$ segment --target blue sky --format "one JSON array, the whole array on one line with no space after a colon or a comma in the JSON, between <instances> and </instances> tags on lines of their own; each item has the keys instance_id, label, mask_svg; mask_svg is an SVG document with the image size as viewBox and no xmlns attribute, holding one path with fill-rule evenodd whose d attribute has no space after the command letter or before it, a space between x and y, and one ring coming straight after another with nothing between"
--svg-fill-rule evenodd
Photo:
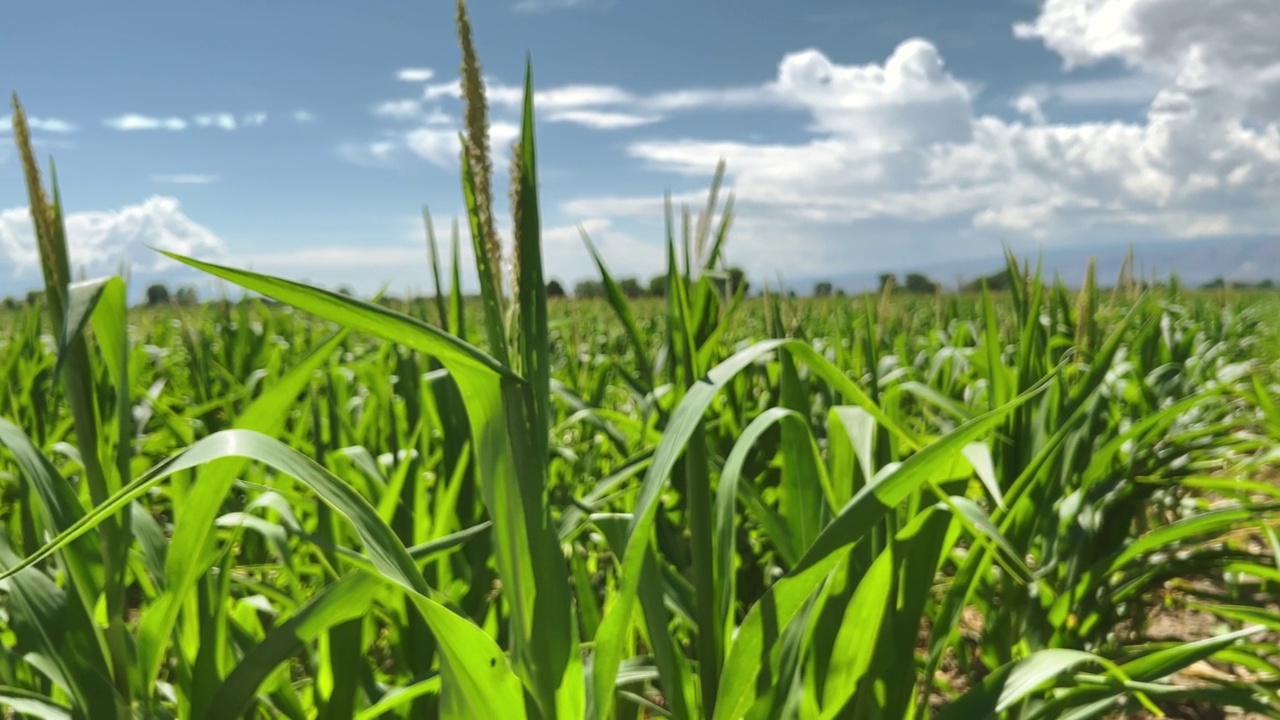
<instances>
[{"instance_id":1,"label":"blue sky","mask_svg":"<svg viewBox=\"0 0 1280 720\"><path fill-rule=\"evenodd\" d=\"M732 13L706 0L495 0L471 5L476 40L490 88L495 143L511 141L526 50L535 60L548 274L571 282L592 274L575 225L586 226L617 273L647 276L661 268L661 196L698 203L719 157L726 157L739 211L728 257L758 279L811 278L996 254L1003 242L1020 249L1269 233L1280 224L1280 49L1280 5L1271 0L1224 0L1213 10L1200 0L1019 0L783 3L741 0ZM0 68L33 119L41 153L56 157L68 212L74 260L92 276L130 261L136 281L189 279L143 246L156 245L287 276L372 291L388 281L396 291L428 288L419 208L430 204L442 234L462 209L456 159L458 53L451 2L164 2L94 3L48 0L9 5L0 35ZM0 269L0 295L38 284L22 182L5 121L0 152Z\"/></svg>"}]
</instances>

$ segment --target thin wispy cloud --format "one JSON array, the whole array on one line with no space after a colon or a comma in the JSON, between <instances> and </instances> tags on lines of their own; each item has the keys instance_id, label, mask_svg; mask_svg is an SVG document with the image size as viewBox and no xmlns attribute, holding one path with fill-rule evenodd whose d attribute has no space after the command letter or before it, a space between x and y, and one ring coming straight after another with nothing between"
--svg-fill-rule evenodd
<instances>
[{"instance_id":1,"label":"thin wispy cloud","mask_svg":"<svg viewBox=\"0 0 1280 720\"><path fill-rule=\"evenodd\" d=\"M180 131L192 126L207 129L218 129L229 132L244 127L262 126L267 120L266 112L254 112L245 114L239 118L231 112L215 112L192 115L189 120L178 116L151 116L135 113L130 113L116 117L104 119L103 124L110 128L123 131L140 131L157 130Z\"/></svg>"},{"instance_id":2,"label":"thin wispy cloud","mask_svg":"<svg viewBox=\"0 0 1280 720\"><path fill-rule=\"evenodd\" d=\"M179 117L155 117L131 113L103 120L105 126L122 131L134 131L157 130L180 131L186 129L188 125L187 121Z\"/></svg>"},{"instance_id":3,"label":"thin wispy cloud","mask_svg":"<svg viewBox=\"0 0 1280 720\"><path fill-rule=\"evenodd\" d=\"M339 146L336 150L337 155L344 160L353 164L369 167L390 167L394 165L397 153L400 148L399 143L389 140L381 140L367 143L346 143Z\"/></svg>"},{"instance_id":4,"label":"thin wispy cloud","mask_svg":"<svg viewBox=\"0 0 1280 720\"><path fill-rule=\"evenodd\" d=\"M151 181L155 183L168 184L177 184L192 185L211 184L219 181L219 176L211 174L194 174L190 173L184 174L156 174L151 176Z\"/></svg>"},{"instance_id":5,"label":"thin wispy cloud","mask_svg":"<svg viewBox=\"0 0 1280 720\"><path fill-rule=\"evenodd\" d=\"M406 82L428 82L435 76L435 72L429 68L404 68L397 71L396 76L398 80Z\"/></svg>"},{"instance_id":6,"label":"thin wispy cloud","mask_svg":"<svg viewBox=\"0 0 1280 720\"><path fill-rule=\"evenodd\" d=\"M584 110L571 110L551 113L547 118L554 122L567 122L598 130L608 130L632 128L659 122L662 118L655 115L643 115L615 112Z\"/></svg>"},{"instance_id":7,"label":"thin wispy cloud","mask_svg":"<svg viewBox=\"0 0 1280 720\"><path fill-rule=\"evenodd\" d=\"M412 99L401 99L385 101L374 106L372 110L373 116L395 120L411 120L419 118L424 114L424 106L420 101Z\"/></svg>"},{"instance_id":8,"label":"thin wispy cloud","mask_svg":"<svg viewBox=\"0 0 1280 720\"><path fill-rule=\"evenodd\" d=\"M559 10L590 7L603 7L612 4L606 0L520 0L511 7L514 12L527 14L534 13L541 13Z\"/></svg>"},{"instance_id":9,"label":"thin wispy cloud","mask_svg":"<svg viewBox=\"0 0 1280 720\"><path fill-rule=\"evenodd\" d=\"M795 98L780 90L774 82L755 86L712 88L685 88L644 95L631 92L618 86L598 84L571 84L535 91L535 107L551 121L573 123L595 130L620 130L661 122L673 114L710 110L735 110L755 108L786 107L803 108ZM486 78L486 96L490 105L499 110L518 111L523 103L523 86L506 84L495 78ZM426 85L421 101L428 104L449 100L461 101L461 90L457 80Z\"/></svg>"},{"instance_id":10,"label":"thin wispy cloud","mask_svg":"<svg viewBox=\"0 0 1280 720\"><path fill-rule=\"evenodd\" d=\"M237 122L235 116L229 113L216 113L214 114L204 114L195 116L194 121L197 126L204 127L215 127L229 131L233 131L237 129Z\"/></svg>"},{"instance_id":11,"label":"thin wispy cloud","mask_svg":"<svg viewBox=\"0 0 1280 720\"><path fill-rule=\"evenodd\" d=\"M66 121L55 118L31 118L29 122L32 129L35 130L56 133L70 133L76 131L76 126Z\"/></svg>"},{"instance_id":12,"label":"thin wispy cloud","mask_svg":"<svg viewBox=\"0 0 1280 720\"><path fill-rule=\"evenodd\" d=\"M1062 82L1053 84L1038 83L1027 87L1023 94L1036 98L1040 102L1052 101L1074 106L1131 105L1146 105L1168 84L1168 79L1155 74L1138 72L1110 78Z\"/></svg>"},{"instance_id":13,"label":"thin wispy cloud","mask_svg":"<svg viewBox=\"0 0 1280 720\"><path fill-rule=\"evenodd\" d=\"M308 124L316 122L316 116L311 112L304 109L295 110L292 116L294 121L299 124Z\"/></svg>"},{"instance_id":14,"label":"thin wispy cloud","mask_svg":"<svg viewBox=\"0 0 1280 720\"><path fill-rule=\"evenodd\" d=\"M727 109L784 105L795 101L768 84L755 87L712 89L692 88L641 96L615 85L595 84L567 84L535 92L535 105L539 116L550 122L570 124L597 131L620 131L660 123L671 113L720 108ZM383 130L384 140L342 145L338 150L340 156L354 163L371 166L391 166L402 149L440 167L451 168L456 165L460 112L445 110L444 104L459 102L462 94L457 80L426 84L420 97L387 100L370 107L373 117L399 126ZM486 77L486 95L494 114L494 146L498 147L518 136L516 121L523 102L524 88ZM398 71L400 76L428 77L427 72L410 69Z\"/></svg>"},{"instance_id":15,"label":"thin wispy cloud","mask_svg":"<svg viewBox=\"0 0 1280 720\"><path fill-rule=\"evenodd\" d=\"M27 116L28 127L33 131L40 131L61 134L73 133L77 130L77 126L65 120L54 118L46 118ZM0 133L7 133L12 131L12 115L7 115L0 118Z\"/></svg>"}]
</instances>

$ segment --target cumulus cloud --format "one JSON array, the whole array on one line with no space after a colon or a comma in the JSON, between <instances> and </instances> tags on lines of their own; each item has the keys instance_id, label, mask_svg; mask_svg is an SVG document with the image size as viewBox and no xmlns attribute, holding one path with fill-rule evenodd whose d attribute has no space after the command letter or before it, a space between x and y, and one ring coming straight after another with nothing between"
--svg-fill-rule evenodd
<instances>
[{"instance_id":1,"label":"cumulus cloud","mask_svg":"<svg viewBox=\"0 0 1280 720\"><path fill-rule=\"evenodd\" d=\"M1280 72L1272 29L1280 20L1280 5L1270 0L1227 0L1212 8L1198 0L1044 0L1036 17L1011 29L1013 34L1062 58L1062 73L1014 93L989 112L976 108L977 84L950 71L938 47L925 38L908 38L877 62L837 63L816 48L785 54L772 77L742 86L677 88L645 94L606 84L571 84L537 90L535 102L541 120L615 132L657 125L680 114L782 108L802 116L807 138L788 142L650 132L626 145L627 154L646 168L672 174L682 195L698 205L702 198L685 192L703 184L721 157L729 160L729 183L739 199L734 245L740 261L761 268L817 268L861 262L876 266L922 257L998 249L1000 242L1039 244L1273 232L1280 224ZM409 155L456 170L461 91L456 80L433 82L424 72L420 96L384 102L370 110L382 124L380 138L346 147L345 155L357 162L389 164ZM614 223L661 217L661 197L584 197L560 205L567 216ZM514 136L524 88L489 77L486 83L498 151ZM1125 106L1123 120L1065 121L1069 106ZM1125 68L1115 77L1076 77L1074 69L1107 63ZM778 256L779 244L792 241L805 251Z\"/></svg>"},{"instance_id":2,"label":"cumulus cloud","mask_svg":"<svg viewBox=\"0 0 1280 720\"><path fill-rule=\"evenodd\" d=\"M1280 5L1270 0L1227 0L1216 5L1189 0L1046 0L1037 19L1014 28L1015 34L1061 55L1067 80L1009 99L1016 118L977 113L971 86L949 72L937 47L923 39L907 39L880 63L842 65L813 49L784 56L773 79L753 87L664 93L646 99L663 111L722 107L777 106L802 110L808 118L809 139L788 143L676 137L631 142L627 152L650 168L690 178L706 179L719 159L726 158L740 213L734 243L757 268L784 266L801 273L835 261L846 266L876 249L866 264L909 261L923 253L953 253L994 239L1031 243L1057 243L1272 232L1280 225L1280 58L1276 53L1274 27L1280 24ZM1053 102L1086 103L1133 101L1144 96L1147 110L1137 120L1055 122ZM604 217L652 213L653 200L585 196L563 206L564 211ZM1118 60L1131 69L1129 77L1107 81L1071 82L1070 69ZM776 249L785 241L805 250L781 257Z\"/></svg>"},{"instance_id":3,"label":"cumulus cloud","mask_svg":"<svg viewBox=\"0 0 1280 720\"><path fill-rule=\"evenodd\" d=\"M115 210L74 212L65 217L70 258L73 272L83 269L90 277L115 272L122 262L136 273L147 274L175 268L174 262L150 249L152 247L186 255L206 257L223 255L226 250L225 243L211 231L188 217L174 197L154 196L143 202ZM24 208L0 210L0 260L11 269L9 280L37 282L39 276L38 257L29 212Z\"/></svg>"},{"instance_id":4,"label":"cumulus cloud","mask_svg":"<svg viewBox=\"0 0 1280 720\"><path fill-rule=\"evenodd\" d=\"M1042 124L1046 122L1046 118L1043 111L1040 100L1034 94L1023 94L1018 96L1011 101L1011 106L1020 114L1025 116L1033 122L1037 124Z\"/></svg>"},{"instance_id":5,"label":"cumulus cloud","mask_svg":"<svg viewBox=\"0 0 1280 720\"><path fill-rule=\"evenodd\" d=\"M223 264L327 286L351 285L362 294L372 294L388 284L393 292L431 292L421 217L405 217L403 236L372 245L306 245L298 248L253 250L231 247L210 228L189 217L175 198L160 195L118 209L72 212L65 217L73 273L96 277L117 273L122 265L129 268L135 298L150 282L197 285L202 292L216 288L217 282L152 250L156 248ZM38 287L42 283L29 212L24 208L0 209L0 295L10 295ZM637 274L646 278L661 271L666 260L657 239L643 239L623 222L589 217L580 222L602 254L620 274ZM578 224L546 227L543 234L544 264L548 275L569 283L596 273L583 243ZM475 291L476 269L469 242L464 240L460 260L464 289ZM498 215L498 232L510 241L510 218ZM436 213L436 231L444 236L450 213ZM446 268L451 262L449 242L440 244Z\"/></svg>"},{"instance_id":6,"label":"cumulus cloud","mask_svg":"<svg viewBox=\"0 0 1280 720\"><path fill-rule=\"evenodd\" d=\"M1224 103L1232 114L1273 119L1280 116L1280 59L1276 50L1276 27L1280 20L1280 6L1269 0L1223 0L1213 3L1179 0L1046 0L1036 20L1016 25L1013 32L1020 38L1038 40L1061 57L1067 70L1115 59L1136 70L1172 81L1163 92L1193 96L1203 104Z\"/></svg>"}]
</instances>

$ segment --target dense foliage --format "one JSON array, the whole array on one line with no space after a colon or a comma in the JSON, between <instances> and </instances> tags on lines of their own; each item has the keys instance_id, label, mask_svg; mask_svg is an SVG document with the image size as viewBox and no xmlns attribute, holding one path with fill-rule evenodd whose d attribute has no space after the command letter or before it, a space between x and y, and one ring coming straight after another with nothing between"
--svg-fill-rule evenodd
<instances>
[{"instance_id":1,"label":"dense foliage","mask_svg":"<svg viewBox=\"0 0 1280 720\"><path fill-rule=\"evenodd\" d=\"M20 107L14 111L47 286L42 304L0 316L0 566L0 702L17 716L49 718L563 718L602 717L1081 718L1208 705L1280 713L1277 508L1276 297L1144 287L1125 277L1110 291L1053 286L1010 259L1006 292L811 299L753 298L720 260L732 214L718 202L719 176L699 217L669 215L663 299L632 299L599 258L601 300L549 299L541 265L531 92L513 162L514 236L509 267L495 233L478 65L460 5L468 131L462 169L481 297L464 303L458 264L442 269L433 232L426 256L438 297L395 307L183 257L176 259L272 299L128 309L119 277L71 284L56 188L51 199L41 186Z\"/></svg>"}]
</instances>

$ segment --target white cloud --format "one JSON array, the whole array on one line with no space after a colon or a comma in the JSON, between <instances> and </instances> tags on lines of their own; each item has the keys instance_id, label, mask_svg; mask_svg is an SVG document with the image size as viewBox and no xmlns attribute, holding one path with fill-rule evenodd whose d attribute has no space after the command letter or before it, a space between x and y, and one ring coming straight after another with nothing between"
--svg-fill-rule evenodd
<instances>
[{"instance_id":1,"label":"white cloud","mask_svg":"<svg viewBox=\"0 0 1280 720\"><path fill-rule=\"evenodd\" d=\"M294 121L299 124L307 124L314 123L316 119L315 115L309 111L304 109L301 109L294 111L293 116Z\"/></svg>"},{"instance_id":2,"label":"white cloud","mask_svg":"<svg viewBox=\"0 0 1280 720\"><path fill-rule=\"evenodd\" d=\"M550 113L548 117L552 122L566 122L581 125L592 129L603 130L631 128L654 123L662 119L657 116L648 116L614 112L583 110L570 110Z\"/></svg>"},{"instance_id":3,"label":"white cloud","mask_svg":"<svg viewBox=\"0 0 1280 720\"><path fill-rule=\"evenodd\" d=\"M381 140L365 143L348 143L341 145L337 148L338 155L345 160L354 164L372 167L388 167L393 165L395 157L400 146L398 142L389 140Z\"/></svg>"},{"instance_id":4,"label":"white cloud","mask_svg":"<svg viewBox=\"0 0 1280 720\"><path fill-rule=\"evenodd\" d=\"M1109 60L1119 60L1131 68L1169 80L1166 91L1194 95L1203 102L1225 105L1224 110L1272 120L1280 115L1280 59L1276 47L1280 6L1270 0L1223 0L1213 3L1177 0L1047 0L1035 21L1014 26L1017 37L1039 40L1062 57L1066 68L1094 65Z\"/></svg>"},{"instance_id":5,"label":"white cloud","mask_svg":"<svg viewBox=\"0 0 1280 720\"><path fill-rule=\"evenodd\" d=\"M1031 94L1023 94L1018 96L1011 102L1011 106L1020 114L1026 117L1036 124L1043 124L1047 121L1041 105L1041 101L1035 96Z\"/></svg>"},{"instance_id":6,"label":"white cloud","mask_svg":"<svg viewBox=\"0 0 1280 720\"><path fill-rule=\"evenodd\" d=\"M408 132L404 137L404 145L411 153L440 167L453 170L458 167L461 147L456 130L430 127L420 127ZM519 126L509 122L492 122L489 129L489 139L490 147L495 158L508 156L508 147L519 135ZM495 165L501 166L496 159Z\"/></svg>"},{"instance_id":7,"label":"white cloud","mask_svg":"<svg viewBox=\"0 0 1280 720\"><path fill-rule=\"evenodd\" d=\"M557 10L587 7L595 5L608 4L598 0L518 0L512 7L513 11L520 13L539 13Z\"/></svg>"},{"instance_id":8,"label":"white cloud","mask_svg":"<svg viewBox=\"0 0 1280 720\"><path fill-rule=\"evenodd\" d=\"M1032 84L1024 91L1024 95L1029 96L1040 102L1051 101L1070 106L1134 105L1143 106L1149 104L1166 84L1166 80L1154 74L1137 71L1110 78Z\"/></svg>"},{"instance_id":9,"label":"white cloud","mask_svg":"<svg viewBox=\"0 0 1280 720\"><path fill-rule=\"evenodd\" d=\"M408 225L404 243L390 243L365 247L337 246L305 247L297 250L259 253L231 253L224 262L230 265L331 287L347 284L361 294L371 294L387 284L394 293L408 291L430 294L433 288L421 219L414 217ZM615 275L648 278L666 268L664 250L659 242L644 240L622 229L609 219L589 218L581 223ZM548 279L558 279L570 288L578 279L596 277L597 273L580 234L579 227L575 225L545 227L542 235L544 272ZM468 231L463 222L460 265L464 289L471 292L476 288L476 272ZM447 232L450 218L437 215L435 222L444 268L450 267L452 260ZM509 227L505 217L498 216L499 233L509 239Z\"/></svg>"},{"instance_id":10,"label":"white cloud","mask_svg":"<svg viewBox=\"0 0 1280 720\"><path fill-rule=\"evenodd\" d=\"M28 116L27 121L30 130L61 134L73 133L77 130L77 126L65 120L57 118L44 118ZM12 115L0 116L0 133L12 133Z\"/></svg>"},{"instance_id":11,"label":"white cloud","mask_svg":"<svg viewBox=\"0 0 1280 720\"><path fill-rule=\"evenodd\" d=\"M177 184L209 184L217 182L220 178L216 175L210 174L197 174L190 173L186 174L156 174L151 176L151 181L156 183Z\"/></svg>"},{"instance_id":12,"label":"white cloud","mask_svg":"<svg viewBox=\"0 0 1280 720\"><path fill-rule=\"evenodd\" d=\"M404 68L397 71L396 76L398 80L406 82L414 82L418 83L430 81L435 75L435 72L429 68Z\"/></svg>"},{"instance_id":13,"label":"white cloud","mask_svg":"<svg viewBox=\"0 0 1280 720\"><path fill-rule=\"evenodd\" d=\"M404 143L407 149L415 155L433 164L446 168L453 168L459 161L460 145L455 131L434 129L426 126L409 131L404 138Z\"/></svg>"},{"instance_id":14,"label":"white cloud","mask_svg":"<svg viewBox=\"0 0 1280 720\"><path fill-rule=\"evenodd\" d=\"M882 64L842 65L811 49L784 56L774 79L754 87L662 93L636 102L666 112L704 108L775 106L805 111L811 138L789 143L671 137L632 142L627 152L651 168L705 181L719 159L726 158L739 212L733 243L750 267L798 273L862 264L868 267L990 250L1002 240L1030 244L1274 232L1280 224L1280 66L1273 28L1280 24L1280 5L1270 0L1226 0L1217 6L1192 0L1047 0L1038 20L1017 27L1019 37L1040 40L1073 67L1120 59L1131 71L1123 80L1049 83L1010 100L1025 120L1015 121L975 112L972 86L951 75L934 45L921 39L905 40ZM1041 103L1092 104L1133 101L1146 95L1147 110L1140 120L1057 122ZM582 197L560 208L567 213L595 217L651 216L661 204L652 198Z\"/></svg>"},{"instance_id":15,"label":"white cloud","mask_svg":"<svg viewBox=\"0 0 1280 720\"><path fill-rule=\"evenodd\" d=\"M884 73L886 69L876 66L842 68L832 65L819 51L811 49L787 56L787 64L777 81L756 86L720 88L689 88L644 95L639 95L613 85L573 84L534 91L535 109L550 121L575 123L596 130L619 130L660 122L672 114L711 110L740 110L777 107L797 109L811 109L801 95L804 85L825 82L831 78L806 77L806 73ZM887 69L892 76L885 82L913 84L912 73L927 73L941 70L941 62L932 46L921 39L902 44L900 57L892 59ZM498 111L518 111L524 102L523 86L506 84L493 78L486 78L486 96L490 106ZM461 92L458 80L426 85L421 100L429 105L445 100L460 101ZM954 81L954 86L947 88L920 85L921 91L950 92L967 100L974 91L963 82ZM846 111L862 103L874 103L874 98L848 95L841 99L852 104ZM869 92L874 80L856 77L837 77L836 82L862 82ZM937 67L900 67L895 63L934 62ZM828 116L839 116L843 108L831 108ZM887 117L885 121L892 125L895 118ZM915 54L922 47L926 54Z\"/></svg>"},{"instance_id":16,"label":"white cloud","mask_svg":"<svg viewBox=\"0 0 1280 720\"><path fill-rule=\"evenodd\" d=\"M425 113L425 109L421 101L413 99L402 99L396 100L384 101L373 107L372 112L375 116L388 119L405 121L419 119Z\"/></svg>"},{"instance_id":17,"label":"white cloud","mask_svg":"<svg viewBox=\"0 0 1280 720\"><path fill-rule=\"evenodd\" d=\"M455 82L428 86L421 99L405 98L383 101L370 108L370 113L375 117L396 126L382 131L382 140L348 143L337 148L339 156L356 164L379 167L394 167L400 157L407 154L449 170L456 170L459 161L461 118L443 111L438 102L449 94L443 89L458 87ZM497 117L490 122L490 143L496 156L505 155L507 146L519 136L519 126L514 122Z\"/></svg>"},{"instance_id":18,"label":"white cloud","mask_svg":"<svg viewBox=\"0 0 1280 720\"><path fill-rule=\"evenodd\" d=\"M813 48L784 55L773 77L749 86L687 88L643 95L609 84L572 84L538 90L535 101L541 119L615 131L655 124L681 113L781 108L804 114L808 139L790 142L671 135L630 142L626 152L645 166L689 179L682 191L703 183L720 158L729 159L729 183L739 199L734 246L756 268L816 270L852 261L880 267L891 262L998 249L1000 241L1063 243L1274 231L1280 223L1280 72L1272 29L1280 20L1280 5L1270 0L1223 0L1226 7L1213 10L1198 0L1045 0L1038 18L1013 30L1062 56L1064 69L1117 61L1126 68L1121 76L1079 79L1067 70L1008 99L1012 113L984 114L974 108L979 85L951 74L935 44L919 37L905 40L880 62L840 64ZM449 170L456 169L459 84L454 80L426 84L418 99L390 101L374 109L375 116L396 124L357 155L391 163L403 150ZM565 214L607 222L630 218L661 218L661 197L580 197L559 207ZM485 79L499 151L514 132L524 88ZM1113 120L1065 122L1058 117L1067 106L1147 108L1144 114ZM792 241L802 251L780 255L777 249Z\"/></svg>"},{"instance_id":19,"label":"white cloud","mask_svg":"<svg viewBox=\"0 0 1280 720\"><path fill-rule=\"evenodd\" d=\"M421 217L406 218L404 237L381 244L314 246L261 251L231 248L215 232L187 216L175 198L156 195L140 203L106 211L73 212L65 216L73 274L83 268L88 278L117 273L123 264L130 269L132 293L135 297L151 282L198 285L203 291L217 288L217 282L150 249L157 248L226 265L308 282L334 288L347 283L366 296L388 284L392 292L433 292ZM37 253L29 216L25 208L0 210L0 290L0 296L22 291L41 285ZM638 275L646 278L661 271L666 261L658 241L646 241L608 218L586 218L581 224L618 276ZM576 225L546 227L543 234L544 266L547 276L568 283L597 274ZM469 292L476 288L475 265L467 229L463 222L460 264L464 288ZM437 210L434 220L446 269L451 263L448 229L451 217ZM499 235L510 238L510 219L501 213L497 218ZM232 296L239 292L231 286L226 289Z\"/></svg>"},{"instance_id":20,"label":"white cloud","mask_svg":"<svg viewBox=\"0 0 1280 720\"><path fill-rule=\"evenodd\" d=\"M343 286L351 287L358 295L366 297L386 287L392 294L401 295L407 292L425 295L434 293L426 246L420 231L414 243L361 246L311 246L285 251L232 253L220 262L226 265L333 289ZM475 271L468 244L464 242L461 266L464 291L472 292L476 288ZM444 267L450 267L448 242L442 247ZM239 290L228 286L229 295L234 296Z\"/></svg>"},{"instance_id":21,"label":"white cloud","mask_svg":"<svg viewBox=\"0 0 1280 720\"><path fill-rule=\"evenodd\" d=\"M183 213L177 200L171 197L153 196L142 203L108 211L72 212L65 217L70 258L73 273L83 268L90 277L116 272L122 262L131 267L135 273L154 273L174 268L174 262L149 248L153 247L185 255L216 256L226 253L225 243L212 232ZM13 270L9 279L39 283L38 255L28 211L24 207L0 211L0 259Z\"/></svg>"},{"instance_id":22,"label":"white cloud","mask_svg":"<svg viewBox=\"0 0 1280 720\"><path fill-rule=\"evenodd\" d=\"M263 125L267 119L267 114L263 112L246 113L238 121L234 114L225 112L196 115L193 120L198 127L214 127L231 132L241 127L254 127Z\"/></svg>"},{"instance_id":23,"label":"white cloud","mask_svg":"<svg viewBox=\"0 0 1280 720\"><path fill-rule=\"evenodd\" d=\"M267 114L263 112L247 113L238 120L234 114L228 112L201 113L191 117L190 121L177 116L161 117L149 116L133 113L103 120L104 126L123 131L158 130L181 131L192 125L202 128L215 128L231 132L241 127L260 126L266 122ZM295 119L303 116L295 112ZM302 123L307 120L297 120ZM310 117L309 113L304 117Z\"/></svg>"},{"instance_id":24,"label":"white cloud","mask_svg":"<svg viewBox=\"0 0 1280 720\"><path fill-rule=\"evenodd\" d=\"M598 273L582 238L582 230L586 232L616 278L631 276L648 278L664 270L666 265L665 246L658 240L645 240L632 233L619 229L614 221L607 218L596 217L583 220L577 225L545 228L542 235L544 258L544 274L549 278L557 278L568 283L584 278L597 278Z\"/></svg>"},{"instance_id":25,"label":"white cloud","mask_svg":"<svg viewBox=\"0 0 1280 720\"><path fill-rule=\"evenodd\" d=\"M787 105L791 101L771 86L721 89L694 89L640 96L613 85L589 84L570 84L536 91L535 105L540 117L550 122L573 124L594 130L611 131L630 129L661 122L670 113L711 108L731 109ZM441 106L446 101L461 103L461 89L456 79L426 85L419 99L406 98L384 101L370 109L374 116L390 122L417 124L414 129L390 131L391 135L399 135L404 146L416 155L442 167L452 168L456 163L458 113L447 113ZM509 85L490 77L486 79L486 94L496 130L495 147L516 138L515 126L524 98L524 86ZM342 155L357 162L367 162L368 152L353 152L349 145ZM379 146L389 151L384 140Z\"/></svg>"},{"instance_id":26,"label":"white cloud","mask_svg":"<svg viewBox=\"0 0 1280 720\"><path fill-rule=\"evenodd\" d=\"M739 109L783 104L785 99L775 93L771 87L715 88L697 88L663 92L647 96L638 95L616 86L595 84L570 84L562 86L535 90L534 103L539 112L563 113L607 108L657 116L671 112L710 109ZM491 77L485 77L486 97L491 106L512 110L520 109L524 100L523 85L510 85ZM455 80L426 85L422 98L428 102L461 99L460 83Z\"/></svg>"},{"instance_id":27,"label":"white cloud","mask_svg":"<svg viewBox=\"0 0 1280 720\"><path fill-rule=\"evenodd\" d=\"M103 124L114 129L124 131L155 130L160 129L172 131L184 130L187 126L187 122L179 117L152 117L139 114L130 113L117 117L103 120Z\"/></svg>"},{"instance_id":28,"label":"white cloud","mask_svg":"<svg viewBox=\"0 0 1280 720\"><path fill-rule=\"evenodd\" d=\"M535 104L541 110L566 111L604 106L625 104L635 102L636 98L631 93L614 86L577 84L542 90L535 90ZM523 103L524 91L520 88L497 84L499 100L515 108Z\"/></svg>"},{"instance_id":29,"label":"white cloud","mask_svg":"<svg viewBox=\"0 0 1280 720\"><path fill-rule=\"evenodd\" d=\"M204 127L216 127L224 130L231 131L237 129L237 122L235 116L230 113L215 113L213 114L204 114L195 116L194 121L197 126Z\"/></svg>"}]
</instances>

